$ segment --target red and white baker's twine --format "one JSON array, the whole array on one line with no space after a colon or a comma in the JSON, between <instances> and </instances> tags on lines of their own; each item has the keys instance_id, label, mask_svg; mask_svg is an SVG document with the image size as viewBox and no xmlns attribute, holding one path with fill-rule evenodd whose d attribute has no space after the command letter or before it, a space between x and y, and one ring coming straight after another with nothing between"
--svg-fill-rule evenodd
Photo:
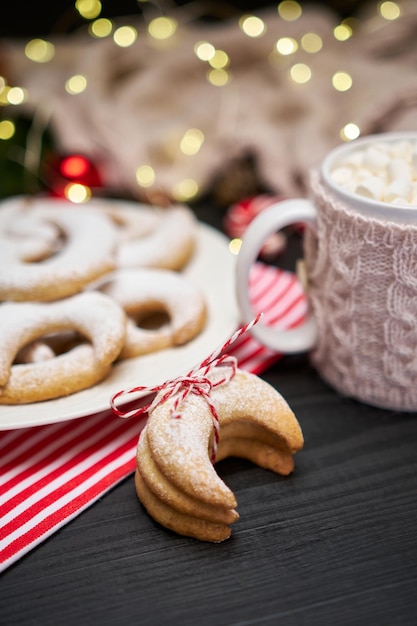
<instances>
[{"instance_id":1,"label":"red and white baker's twine","mask_svg":"<svg viewBox=\"0 0 417 626\"><path fill-rule=\"evenodd\" d=\"M243 334L249 331L263 317L260 312L251 322L241 327L222 345L186 374L152 387L144 386L138 386L115 393L110 400L111 409L119 417L126 418L140 416L146 413L150 415L155 408L174 396L174 402L170 411L172 419L181 419L180 407L190 393L201 396L207 401L213 418L214 434L214 440L212 456L212 462L215 461L219 438L219 423L218 414L210 395L212 389L221 385L226 384L234 377L237 367L237 358L225 353L228 348ZM162 395L156 395L151 402L135 409L123 411L116 406L116 400L122 396L146 391L145 396L166 390ZM209 377L215 368L220 366L225 367L224 376L214 381Z\"/></svg>"}]
</instances>

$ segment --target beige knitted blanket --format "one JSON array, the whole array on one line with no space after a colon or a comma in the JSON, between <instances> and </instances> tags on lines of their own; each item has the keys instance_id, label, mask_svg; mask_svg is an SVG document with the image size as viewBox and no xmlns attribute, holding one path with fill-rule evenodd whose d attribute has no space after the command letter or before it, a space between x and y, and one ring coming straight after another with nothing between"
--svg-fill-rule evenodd
<instances>
[{"instance_id":1,"label":"beige knitted blanket","mask_svg":"<svg viewBox=\"0 0 417 626\"><path fill-rule=\"evenodd\" d=\"M191 179L197 183L197 196L203 194L238 161L248 156L254 158L258 180L272 191L292 196L304 192L309 169L340 141L340 129L350 122L357 124L363 134L392 130L417 129L417 1L409 0L400 3L402 14L396 21L388 21L379 16L376 5L360 18L351 39L338 42L332 33L339 20L325 9L304 7L302 16L294 22L283 21L274 8L257 13L267 25L265 35L252 39L242 32L237 19L214 25L181 21L174 37L162 45L147 37L144 22L131 18L117 21L136 25L138 37L134 45L124 48L117 47L112 38L92 39L85 29L75 34L52 38L57 54L48 64L28 62L23 53L24 41L0 41L1 55L10 83L27 88L29 98L24 109L51 122L61 151L81 151L100 163L109 184L124 189L134 196L146 200L158 194L172 199L180 181ZM203 39L229 54L231 80L223 87L212 86L206 78L207 64L196 57L193 46ZM285 36L300 42L301 36L309 31L319 34L323 41L323 49L312 55L300 47L294 55L280 57L274 52L276 41ZM180 149L181 139L189 128L198 128L204 133L204 142L196 155L184 155ZM88 80L88 88L78 96L68 95L64 89L65 81L74 74L83 74ZM150 190L137 185L136 170L143 164L151 165L155 173L155 183ZM305 63L311 68L311 80L299 85L289 78L289 69L296 63ZM332 85L332 77L336 71L348 72L354 81L350 90L339 93Z\"/></svg>"}]
</instances>

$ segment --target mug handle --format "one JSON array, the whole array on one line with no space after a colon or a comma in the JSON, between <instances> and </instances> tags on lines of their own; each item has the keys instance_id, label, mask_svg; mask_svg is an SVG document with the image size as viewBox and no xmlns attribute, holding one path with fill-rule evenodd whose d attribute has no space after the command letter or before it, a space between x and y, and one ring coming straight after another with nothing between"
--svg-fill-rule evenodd
<instances>
[{"instance_id":1,"label":"mug handle","mask_svg":"<svg viewBox=\"0 0 417 626\"><path fill-rule=\"evenodd\" d=\"M236 272L236 285L238 306L244 323L248 323L256 316L249 299L249 274L252 267L266 238L281 229L295 223L305 223L316 227L316 210L313 204L307 199L296 198L277 202L258 214L250 223L242 238L242 245L237 257ZM310 311L302 324L293 329L283 330L262 324L262 320L251 328L251 332L262 344L271 349L288 354L303 352L307 351L314 347L317 337L317 328L316 321Z\"/></svg>"}]
</instances>

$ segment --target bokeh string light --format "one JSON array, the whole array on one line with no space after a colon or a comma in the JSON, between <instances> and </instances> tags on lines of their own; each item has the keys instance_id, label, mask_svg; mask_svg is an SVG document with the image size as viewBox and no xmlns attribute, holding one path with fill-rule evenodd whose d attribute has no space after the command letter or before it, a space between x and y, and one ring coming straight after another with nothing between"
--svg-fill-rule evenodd
<instances>
[{"instance_id":1,"label":"bokeh string light","mask_svg":"<svg viewBox=\"0 0 417 626\"><path fill-rule=\"evenodd\" d=\"M93 39L111 38L114 45L123 48L133 46L139 37L146 37L157 46L171 42L174 47L183 27L194 13L189 9L198 2L190 3L187 9L160 2L138 0L138 10L142 23L140 27L131 23L121 23L103 15L103 5L97 0L75 0L74 8L89 36ZM289 81L306 89L315 85L315 76L309 61L309 55L327 54L323 38L319 33L307 30L298 36L283 36L276 39L274 47L265 58L265 63L273 64L284 73ZM225 50L217 47L210 41L195 41L193 53L201 63L201 70L209 84L215 89L226 89L233 81L234 58ZM5 77L0 77L0 107L2 113L0 121L0 141L12 141L15 130L13 110L30 98L26 90L18 85L9 85ZM205 137L202 128L189 127L178 137L177 152L181 158L193 159L204 147ZM53 42L37 38L28 41L24 49L27 59L36 64L47 64L54 59L55 49ZM251 39L262 38L267 31L268 26L260 15L244 13L235 16L237 24L244 35ZM156 168L150 163L132 163L132 171L138 186L142 189L148 189L158 185L158 173ZM192 201L200 192L198 182L190 177L175 182L170 191L172 198L183 201ZM281 22L296 23L303 14L302 2L284 0L275 5ZM355 88L355 77L343 67L339 67L329 78L330 88L342 93ZM389 23L399 18L401 14L400 4L390 1L377 1L374 7L374 15ZM66 93L76 98L88 88L88 77L80 74L67 77L63 88ZM332 29L334 40L342 45L354 35L355 19L344 19ZM360 125L353 119L346 119L339 131L341 141L352 141L361 135ZM86 201L91 195L91 190L71 187L68 192L68 198L75 202ZM171 45L161 49L172 54Z\"/></svg>"}]
</instances>

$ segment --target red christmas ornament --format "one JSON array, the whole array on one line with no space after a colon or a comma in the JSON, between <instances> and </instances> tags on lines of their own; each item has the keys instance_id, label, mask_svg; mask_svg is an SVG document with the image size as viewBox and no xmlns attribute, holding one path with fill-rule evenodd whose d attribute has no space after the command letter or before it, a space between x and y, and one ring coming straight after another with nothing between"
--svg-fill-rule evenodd
<instances>
[{"instance_id":1,"label":"red christmas ornament","mask_svg":"<svg viewBox=\"0 0 417 626\"><path fill-rule=\"evenodd\" d=\"M228 236L232 238L242 238L251 221L261 212L270 206L285 199L286 197L269 194L263 194L257 196L249 197L230 206L224 218L223 225L225 231ZM281 231L270 236L265 242L260 253L262 257L269 258L279 255L285 248L286 244L286 240L285 236Z\"/></svg>"},{"instance_id":2,"label":"red christmas ornament","mask_svg":"<svg viewBox=\"0 0 417 626\"><path fill-rule=\"evenodd\" d=\"M89 160L86 156L78 154L57 157L49 166L50 175L48 178L48 186L50 195L57 197L66 197L67 193L68 185L75 184L80 184L91 189L101 187L103 183L97 166Z\"/></svg>"},{"instance_id":3,"label":"red christmas ornament","mask_svg":"<svg viewBox=\"0 0 417 626\"><path fill-rule=\"evenodd\" d=\"M79 180L83 179L88 176L91 169L91 164L85 157L77 155L72 155L74 156L69 156L62 159L60 165L60 171L62 175L66 178L73 180Z\"/></svg>"}]
</instances>

